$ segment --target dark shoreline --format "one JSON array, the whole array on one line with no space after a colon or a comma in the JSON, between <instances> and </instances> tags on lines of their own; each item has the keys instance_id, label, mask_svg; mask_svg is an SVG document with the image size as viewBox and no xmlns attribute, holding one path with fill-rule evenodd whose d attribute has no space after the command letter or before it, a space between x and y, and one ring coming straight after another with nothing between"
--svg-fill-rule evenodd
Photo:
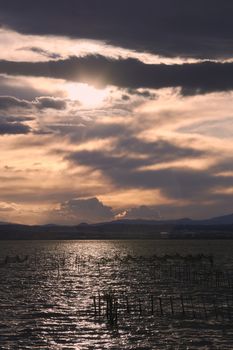
<instances>
[{"instance_id":1,"label":"dark shoreline","mask_svg":"<svg viewBox=\"0 0 233 350\"><path fill-rule=\"evenodd\" d=\"M184 239L188 240L217 239L233 239L233 225L188 225L156 224L152 224L110 223L102 223L104 224L69 226L48 225L42 226L32 226L13 224L0 225L0 240L171 240Z\"/></svg>"}]
</instances>

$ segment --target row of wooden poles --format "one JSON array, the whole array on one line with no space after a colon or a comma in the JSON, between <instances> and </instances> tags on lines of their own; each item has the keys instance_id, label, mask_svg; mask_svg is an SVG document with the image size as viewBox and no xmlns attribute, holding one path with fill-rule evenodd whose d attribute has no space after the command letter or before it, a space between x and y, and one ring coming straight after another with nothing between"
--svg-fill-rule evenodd
<instances>
[{"instance_id":1,"label":"row of wooden poles","mask_svg":"<svg viewBox=\"0 0 233 350\"><path fill-rule=\"evenodd\" d=\"M152 316L154 315L158 317L181 317L195 319L206 319L211 318L220 319L218 318L231 320L233 317L233 307L231 298L227 295L218 295L220 296L212 295L191 295L191 294L175 296L157 297L153 295L148 295L148 300L137 298L133 300L126 295L122 298L117 298L113 293L107 293L103 295L93 296L93 309L95 318L105 318L109 323L113 325L117 324L120 315L126 315L134 317L137 316Z\"/></svg>"},{"instance_id":2,"label":"row of wooden poles","mask_svg":"<svg viewBox=\"0 0 233 350\"><path fill-rule=\"evenodd\" d=\"M154 265L148 265L148 269L150 269L150 274L153 279L159 281L168 280L173 284L174 280L188 285L190 284L194 284L210 288L214 288L221 287L230 288L233 292L232 271L222 271L218 270L210 264L202 263L197 265L192 263L172 262L174 263L162 263ZM75 270L80 274L87 263L85 259L80 257L77 255L75 259L74 266ZM54 266L58 271L58 277L60 277L60 271L65 265L65 256L61 256L61 258L53 261ZM101 265L98 261L96 264L96 270L99 275L101 275ZM35 265L37 259L35 257Z\"/></svg>"},{"instance_id":3,"label":"row of wooden poles","mask_svg":"<svg viewBox=\"0 0 233 350\"><path fill-rule=\"evenodd\" d=\"M177 254L173 256L166 255L161 257L156 257L145 260L148 261L161 259L160 264L149 264L147 269L150 269L150 274L153 279L158 280L155 282L166 280L171 283L175 281L183 283L187 285L192 284L199 285L208 288L215 288L222 287L231 289L231 293L233 294L233 288L232 271L225 270L221 271L216 269L217 267L213 265L213 257L211 256L199 255L195 256L186 256L182 257ZM68 260L68 258L63 254L56 258L50 259L57 271L58 279L61 275L61 271L65 266ZM91 259L87 259L76 254L74 262L74 267L77 272L81 273L83 269ZM28 255L21 260L18 256L14 257L6 257L7 262L27 262L30 260ZM101 274L101 264L98 260L96 263L96 270L99 275ZM34 259L36 265L41 258L35 253ZM127 265L127 256L125 262ZM174 262L170 262L173 258ZM130 267L130 262L127 267ZM195 264L191 261L197 262ZM132 258L128 260L132 260Z\"/></svg>"},{"instance_id":4,"label":"row of wooden poles","mask_svg":"<svg viewBox=\"0 0 233 350\"><path fill-rule=\"evenodd\" d=\"M186 264L182 265L167 264L165 265L161 265L153 268L152 273L152 277L159 280L164 279L168 279L172 281L173 279L179 281L183 283L203 285L206 287L227 287L232 288L232 273L229 271L223 271L211 268L209 268L204 265L199 266L199 267Z\"/></svg>"}]
</instances>

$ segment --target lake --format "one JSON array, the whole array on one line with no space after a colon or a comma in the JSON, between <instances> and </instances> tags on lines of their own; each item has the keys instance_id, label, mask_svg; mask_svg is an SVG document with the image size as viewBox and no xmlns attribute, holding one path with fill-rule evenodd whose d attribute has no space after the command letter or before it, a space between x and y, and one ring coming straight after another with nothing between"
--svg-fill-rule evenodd
<instances>
[{"instance_id":1,"label":"lake","mask_svg":"<svg viewBox=\"0 0 233 350\"><path fill-rule=\"evenodd\" d=\"M233 349L233 329L232 325L233 311L233 241L221 240L164 240L149 241L0 241L0 349L62 349L93 350L108 349L112 350L127 349L147 350L154 349Z\"/></svg>"}]
</instances>

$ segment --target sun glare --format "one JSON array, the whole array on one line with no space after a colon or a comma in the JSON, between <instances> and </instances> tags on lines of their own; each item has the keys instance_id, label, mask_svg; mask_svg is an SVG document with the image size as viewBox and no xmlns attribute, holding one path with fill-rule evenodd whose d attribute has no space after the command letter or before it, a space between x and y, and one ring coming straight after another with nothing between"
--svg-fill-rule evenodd
<instances>
[{"instance_id":1,"label":"sun glare","mask_svg":"<svg viewBox=\"0 0 233 350\"><path fill-rule=\"evenodd\" d=\"M85 107L97 107L103 103L105 98L107 97L107 90L105 89L97 89L87 84L79 83L67 83L66 85L67 97L71 99L71 100L78 101Z\"/></svg>"}]
</instances>

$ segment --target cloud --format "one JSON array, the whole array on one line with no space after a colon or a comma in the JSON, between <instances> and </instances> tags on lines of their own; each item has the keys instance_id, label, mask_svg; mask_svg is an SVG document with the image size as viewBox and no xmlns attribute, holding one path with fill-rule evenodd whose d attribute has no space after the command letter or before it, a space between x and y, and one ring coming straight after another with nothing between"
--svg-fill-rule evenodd
<instances>
[{"instance_id":1,"label":"cloud","mask_svg":"<svg viewBox=\"0 0 233 350\"><path fill-rule=\"evenodd\" d=\"M200 120L188 126L179 128L178 131L191 133L204 135L211 136L222 139L232 139L233 137L233 117L227 117L223 118L218 118L216 119L214 118L210 120Z\"/></svg>"},{"instance_id":2,"label":"cloud","mask_svg":"<svg viewBox=\"0 0 233 350\"><path fill-rule=\"evenodd\" d=\"M117 138L127 134L130 131L124 125L113 123L98 123L98 121L89 120L85 120L85 118L80 116L76 116L72 118L67 117L65 121L63 120L57 124L55 123L50 124L46 125L47 129L51 131L55 132L61 136L69 136L71 143L80 144L90 141L107 140L113 138Z\"/></svg>"},{"instance_id":3,"label":"cloud","mask_svg":"<svg viewBox=\"0 0 233 350\"><path fill-rule=\"evenodd\" d=\"M114 1L102 0L100 7L98 1L88 0L69 0L69 6L65 0L55 0L35 2L28 0L9 0L0 2L1 23L20 32L31 34L54 35L59 35L77 38L85 38L103 40L109 43L143 51L150 51L163 56L203 57L207 58L224 57L231 57L233 53L232 42L232 21L233 5L231 1L211 0L197 0L189 2L185 0L143 0L130 0L126 2L122 0Z\"/></svg>"},{"instance_id":4,"label":"cloud","mask_svg":"<svg viewBox=\"0 0 233 350\"><path fill-rule=\"evenodd\" d=\"M19 99L29 101L27 100L32 100L39 96L42 96L49 95L47 91L42 87L38 88L38 83L32 85L28 80L28 78L8 76L4 75L0 75L0 95L2 96L11 97L13 96Z\"/></svg>"},{"instance_id":5,"label":"cloud","mask_svg":"<svg viewBox=\"0 0 233 350\"><path fill-rule=\"evenodd\" d=\"M51 97L47 96L36 97L36 99L32 101L24 100L11 96L0 96L0 110L19 109L19 108L26 109L36 108L41 110L44 109L51 109L62 110L66 108L66 101L60 98Z\"/></svg>"},{"instance_id":6,"label":"cloud","mask_svg":"<svg viewBox=\"0 0 233 350\"><path fill-rule=\"evenodd\" d=\"M64 223L73 224L83 222L96 222L112 220L114 217L114 215L111 207L104 205L99 199L94 197L95 198L79 199L80 198L74 199L69 200L61 204L59 209L51 213L52 217L55 216L57 220Z\"/></svg>"},{"instance_id":7,"label":"cloud","mask_svg":"<svg viewBox=\"0 0 233 350\"><path fill-rule=\"evenodd\" d=\"M76 223L93 219L97 221L111 220L118 213L129 218L156 218L159 211L167 216L204 215L208 212L227 211L232 205L233 173L231 168L232 130L232 114L233 68L232 23L233 3L229 1L211 0L186 2L188 0L139 0L117 1L101 0L101 7L98 0L52 0L48 1L9 0L0 2L0 14L2 46L0 65L0 135L7 135L0 138L2 167L7 163L9 170L2 168L1 191L2 200L18 203L25 221L43 220L48 210L52 222ZM77 83L86 83L101 89L107 85L111 88L99 90ZM103 97L95 104L88 104L88 98L95 103L95 94ZM37 214L30 215L32 206ZM11 168L15 169L14 178L11 174Z\"/></svg>"},{"instance_id":8,"label":"cloud","mask_svg":"<svg viewBox=\"0 0 233 350\"><path fill-rule=\"evenodd\" d=\"M148 208L156 212L160 215L157 219L174 219L187 217L197 219L204 219L216 216L224 215L228 214L232 214L232 210L233 202L232 195L230 196L217 196L206 201L200 201L200 199L195 200L188 202L183 203L180 201L174 204L158 204ZM124 215L125 214L127 219L127 211L121 213ZM129 219L133 219L135 217L129 217ZM128 209L129 213L132 210Z\"/></svg>"},{"instance_id":9,"label":"cloud","mask_svg":"<svg viewBox=\"0 0 233 350\"><path fill-rule=\"evenodd\" d=\"M154 100L156 97L156 95L148 90L141 90L143 91L136 89L132 89L130 88L126 90L126 94L123 94L122 96L122 100L128 101L130 98L129 94L130 95L132 96L133 95L147 99L149 99Z\"/></svg>"},{"instance_id":10,"label":"cloud","mask_svg":"<svg viewBox=\"0 0 233 350\"><path fill-rule=\"evenodd\" d=\"M28 134L31 130L31 128L29 126L22 123L14 122L13 123L9 122L1 121L0 119L0 135L4 135L9 134L13 135L18 134Z\"/></svg>"},{"instance_id":11,"label":"cloud","mask_svg":"<svg viewBox=\"0 0 233 350\"><path fill-rule=\"evenodd\" d=\"M11 203L4 202L0 202L0 212L12 212L16 210L16 205Z\"/></svg>"},{"instance_id":12,"label":"cloud","mask_svg":"<svg viewBox=\"0 0 233 350\"><path fill-rule=\"evenodd\" d=\"M28 101L22 100L19 99L11 96L0 96L0 109L7 110L7 109L16 108L30 108L30 104Z\"/></svg>"},{"instance_id":13,"label":"cloud","mask_svg":"<svg viewBox=\"0 0 233 350\"><path fill-rule=\"evenodd\" d=\"M17 116L10 116L6 115L8 116L0 116L0 119L2 123L5 122L5 123L9 123L22 122L33 121L34 119L33 117L29 117Z\"/></svg>"},{"instance_id":14,"label":"cloud","mask_svg":"<svg viewBox=\"0 0 233 350\"><path fill-rule=\"evenodd\" d=\"M92 168L101 170L110 174L118 171L123 174L129 172L135 171L139 167L143 167L161 163L165 163L169 161L173 161L178 159L195 157L204 154L204 151L197 150L192 148L178 146L164 140L158 140L154 142L147 142L136 138L130 137L128 138L124 137L118 139L115 144L113 149L110 152L98 150L89 151L85 150L84 151L72 152L65 157L65 159L73 163L92 167Z\"/></svg>"},{"instance_id":15,"label":"cloud","mask_svg":"<svg viewBox=\"0 0 233 350\"><path fill-rule=\"evenodd\" d=\"M109 59L103 56L97 55L98 56L70 57L69 59L45 62L19 62L0 60L0 73L12 75L19 75L55 78L84 83L101 87L109 85L113 85L123 88L136 89L140 88L155 89L170 87L181 87L184 94L205 93L215 91L227 91L233 89L233 63L224 63L208 62L180 64L167 65L163 64L146 64L136 59Z\"/></svg>"},{"instance_id":16,"label":"cloud","mask_svg":"<svg viewBox=\"0 0 233 350\"><path fill-rule=\"evenodd\" d=\"M186 200L191 201L198 198L202 200L209 198L210 194L219 188L228 188L233 186L233 176L224 176L216 174L213 168L197 169L183 165L177 166L170 163L177 160L182 164L182 160L189 159L194 159L198 160L202 155L206 155L206 151L201 151L187 147L175 145L164 140L155 142L143 142L139 140L129 139L116 142L116 148L108 152L99 150L72 152L64 158L76 166L87 166L91 170L99 171L117 188L134 189L132 188L159 190L165 198L177 200ZM207 155L211 158L211 152ZM165 167L160 165L166 165Z\"/></svg>"},{"instance_id":17,"label":"cloud","mask_svg":"<svg viewBox=\"0 0 233 350\"><path fill-rule=\"evenodd\" d=\"M160 214L157 208L150 207L145 205L141 205L141 206L128 209L117 215L117 218L122 219L135 219L152 220L156 220L160 219Z\"/></svg>"},{"instance_id":18,"label":"cloud","mask_svg":"<svg viewBox=\"0 0 233 350\"><path fill-rule=\"evenodd\" d=\"M43 49L39 47L22 47L22 48L17 49L21 51L22 50L31 51L38 54L46 57L50 59L58 59L62 57L60 54L51 52L51 51Z\"/></svg>"},{"instance_id":19,"label":"cloud","mask_svg":"<svg viewBox=\"0 0 233 350\"><path fill-rule=\"evenodd\" d=\"M66 109L66 101L62 99L53 97L37 97L35 102L33 102L33 105L40 109L51 109L62 110Z\"/></svg>"},{"instance_id":20,"label":"cloud","mask_svg":"<svg viewBox=\"0 0 233 350\"><path fill-rule=\"evenodd\" d=\"M0 135L12 135L27 134L31 131L31 127L26 124L24 124L24 122L28 122L34 120L34 118L32 117L16 116L7 116L4 115L0 116ZM12 104L15 106L19 103L20 105L20 101L12 99L12 100L7 98L2 100L1 101L1 96L0 99L0 110L2 106L3 107L9 108L7 107ZM23 101L22 100L22 104L25 108Z\"/></svg>"}]
</instances>

